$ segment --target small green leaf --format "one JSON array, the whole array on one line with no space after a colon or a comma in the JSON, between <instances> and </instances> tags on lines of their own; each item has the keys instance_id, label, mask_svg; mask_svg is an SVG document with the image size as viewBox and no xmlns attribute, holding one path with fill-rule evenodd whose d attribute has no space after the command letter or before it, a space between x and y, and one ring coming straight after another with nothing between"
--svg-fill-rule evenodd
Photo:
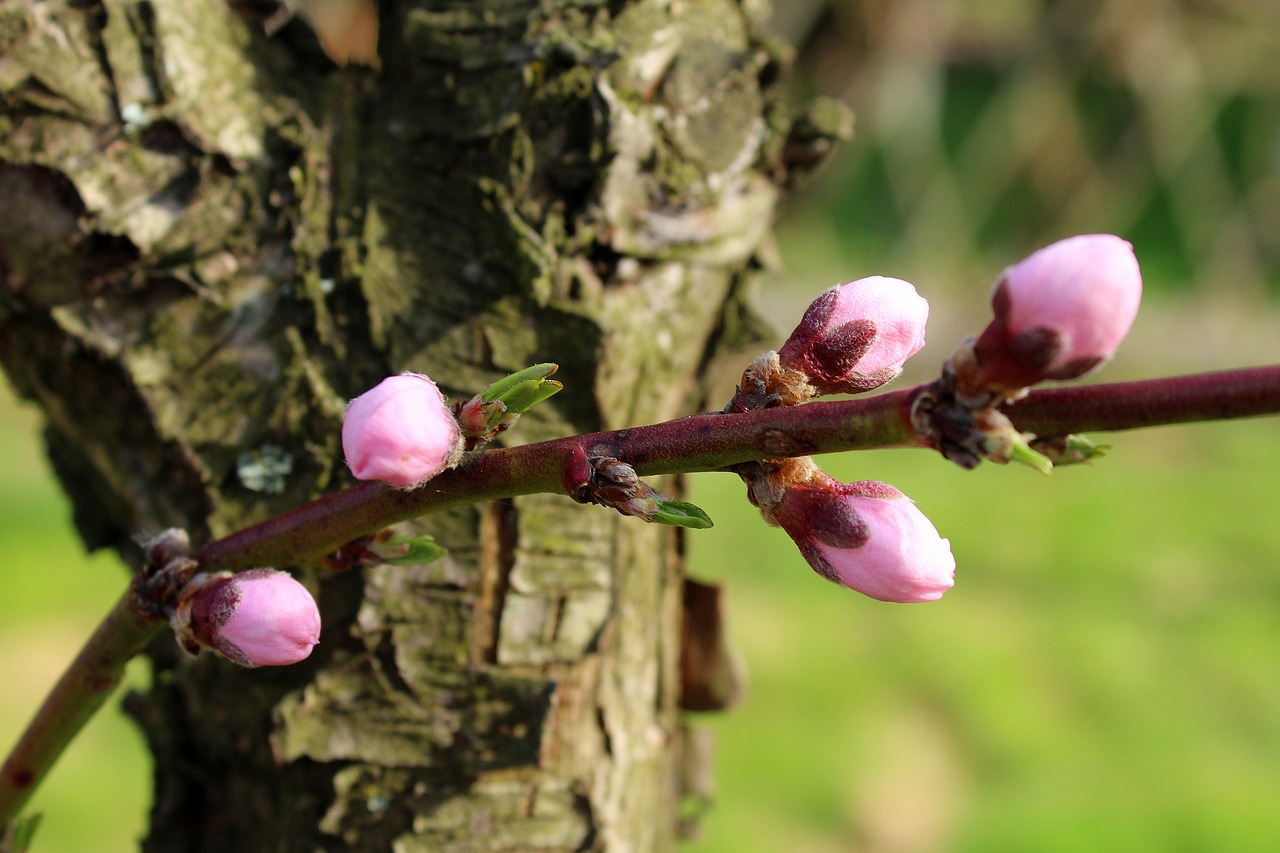
<instances>
[{"instance_id":1,"label":"small green leaf","mask_svg":"<svg viewBox=\"0 0 1280 853\"><path fill-rule=\"evenodd\" d=\"M430 534L411 538L399 540L393 539L379 548L384 563L394 565L419 565L429 563L439 559L448 553L447 549L436 544Z\"/></svg>"},{"instance_id":2,"label":"small green leaf","mask_svg":"<svg viewBox=\"0 0 1280 853\"><path fill-rule=\"evenodd\" d=\"M6 830L0 831L0 849L8 853L25 853L29 848L43 816L40 812L20 817L13 821Z\"/></svg>"},{"instance_id":3,"label":"small green leaf","mask_svg":"<svg viewBox=\"0 0 1280 853\"><path fill-rule=\"evenodd\" d=\"M553 395L563 388L562 384L553 380L531 380L514 385L502 395L501 401L507 408L509 414L517 415L522 414L537 403Z\"/></svg>"},{"instance_id":4,"label":"small green leaf","mask_svg":"<svg viewBox=\"0 0 1280 853\"><path fill-rule=\"evenodd\" d=\"M1054 466L1051 460L1031 447L1022 436L1018 435L1011 443L1010 452L1011 460L1028 466L1047 476L1051 474Z\"/></svg>"},{"instance_id":5,"label":"small green leaf","mask_svg":"<svg viewBox=\"0 0 1280 853\"><path fill-rule=\"evenodd\" d=\"M529 406L535 405L553 396L564 388L563 384L558 381L552 380L544 380L540 385L536 396Z\"/></svg>"},{"instance_id":6,"label":"small green leaf","mask_svg":"<svg viewBox=\"0 0 1280 853\"><path fill-rule=\"evenodd\" d=\"M482 402L490 402L501 398L511 389L525 382L541 382L558 370L558 365L554 363L542 363L525 368L502 379L485 389L480 395Z\"/></svg>"},{"instance_id":7,"label":"small green leaf","mask_svg":"<svg viewBox=\"0 0 1280 853\"><path fill-rule=\"evenodd\" d=\"M657 510L649 520L653 523L659 523L695 529L706 529L713 527L713 521L703 510L694 504L682 501L668 500L662 500Z\"/></svg>"},{"instance_id":8,"label":"small green leaf","mask_svg":"<svg viewBox=\"0 0 1280 853\"><path fill-rule=\"evenodd\" d=\"M1063 445L1058 458L1054 460L1055 465L1083 464L1102 457L1111 449L1110 445L1095 444L1087 435L1069 434L1063 439Z\"/></svg>"}]
</instances>

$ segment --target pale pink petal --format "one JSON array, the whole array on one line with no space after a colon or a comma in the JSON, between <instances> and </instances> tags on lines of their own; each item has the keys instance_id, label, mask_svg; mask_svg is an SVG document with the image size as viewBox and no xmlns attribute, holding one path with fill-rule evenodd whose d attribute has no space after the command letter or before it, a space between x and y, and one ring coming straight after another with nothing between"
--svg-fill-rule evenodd
<instances>
[{"instance_id":1,"label":"pale pink petal","mask_svg":"<svg viewBox=\"0 0 1280 853\"><path fill-rule=\"evenodd\" d=\"M237 599L230 616L217 630L214 646L226 654L228 646L242 654L249 664L256 666L276 666L293 664L306 658L319 640L321 621L316 603L306 588L285 572L264 569L250 571L234 577L231 586Z\"/></svg>"},{"instance_id":2,"label":"pale pink petal","mask_svg":"<svg viewBox=\"0 0 1280 853\"><path fill-rule=\"evenodd\" d=\"M410 488L420 484L455 462L461 446L460 428L435 383L420 374L405 374L387 378L374 388L351 401L343 424L342 441L347 464L357 479L383 481L395 486Z\"/></svg>"}]
</instances>

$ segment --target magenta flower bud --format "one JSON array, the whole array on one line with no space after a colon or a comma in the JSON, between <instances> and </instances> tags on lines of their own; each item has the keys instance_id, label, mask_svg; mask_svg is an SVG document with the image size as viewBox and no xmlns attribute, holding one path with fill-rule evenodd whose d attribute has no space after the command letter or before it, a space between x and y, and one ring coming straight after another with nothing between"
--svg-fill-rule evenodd
<instances>
[{"instance_id":1,"label":"magenta flower bud","mask_svg":"<svg viewBox=\"0 0 1280 853\"><path fill-rule=\"evenodd\" d=\"M801 321L778 353L783 367L803 371L820 394L855 393L871 390L893 379L901 372L904 362L924 346L928 304L908 282L893 278L873 276L831 288L818 297L809 307Z\"/></svg>"},{"instance_id":2,"label":"magenta flower bud","mask_svg":"<svg viewBox=\"0 0 1280 853\"><path fill-rule=\"evenodd\" d=\"M940 537L936 529L912 501L892 486L870 480L844 485L820 472L811 482L787 488L779 505L767 513L790 535L809 564L823 577L881 601L912 603L936 600L953 586L956 563L947 540Z\"/></svg>"},{"instance_id":3,"label":"magenta flower bud","mask_svg":"<svg viewBox=\"0 0 1280 853\"><path fill-rule=\"evenodd\" d=\"M363 480L379 480L402 488L414 488L456 462L463 448L459 425L434 382L424 375L407 373L385 379L372 389L352 400L348 407L342 430L343 449L348 466L356 478Z\"/></svg>"},{"instance_id":4,"label":"magenta flower bud","mask_svg":"<svg viewBox=\"0 0 1280 853\"><path fill-rule=\"evenodd\" d=\"M319 640L321 620L316 603L306 588L287 573L261 567L240 573L201 574L194 577L183 590L171 622L183 646L193 654L204 648L216 651L234 662L247 667L289 665L305 659Z\"/></svg>"},{"instance_id":5,"label":"magenta flower bud","mask_svg":"<svg viewBox=\"0 0 1280 853\"><path fill-rule=\"evenodd\" d=\"M1046 379L1063 380L1079 378L1111 358L1134 321L1142 294L1141 274L1131 244L1115 235L1095 234L1070 237L1039 250L1004 272L991 297L995 318L973 345L980 373L979 384L988 389L1003 391L1026 388Z\"/></svg>"}]
</instances>

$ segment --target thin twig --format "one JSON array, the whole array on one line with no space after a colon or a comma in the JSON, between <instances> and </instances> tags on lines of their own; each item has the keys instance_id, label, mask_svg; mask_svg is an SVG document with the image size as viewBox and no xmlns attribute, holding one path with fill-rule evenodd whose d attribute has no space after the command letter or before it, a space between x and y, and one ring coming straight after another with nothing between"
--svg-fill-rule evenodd
<instances>
[{"instance_id":1,"label":"thin twig","mask_svg":"<svg viewBox=\"0 0 1280 853\"><path fill-rule=\"evenodd\" d=\"M0 832L20 811L66 746L111 694L122 678L126 664L144 648L166 623L139 616L130 605L131 593L126 593L105 617L50 692L0 769Z\"/></svg>"},{"instance_id":2,"label":"thin twig","mask_svg":"<svg viewBox=\"0 0 1280 853\"><path fill-rule=\"evenodd\" d=\"M1231 419L1276 413L1280 399L1280 365L1274 365L1158 379L1082 386L1067 386L1038 390L1006 408L1006 412L1019 428L1040 435L1117 431L1163 425Z\"/></svg>"},{"instance_id":3,"label":"thin twig","mask_svg":"<svg viewBox=\"0 0 1280 853\"><path fill-rule=\"evenodd\" d=\"M560 492L563 462L575 446L631 464L640 475L713 471L760 459L921 444L907 421L911 402L924 386L874 396L731 414L705 413L653 425L577 436L516 447L482 451L419 488L407 491L367 482L307 504L204 546L194 556L206 572L288 564L307 556L328 553L347 542L391 524L454 505L539 492ZM1280 413L1280 365L1115 384L1036 390L1006 409L1017 428L1043 435L1120 430L1209 419L1224 419Z\"/></svg>"}]
</instances>

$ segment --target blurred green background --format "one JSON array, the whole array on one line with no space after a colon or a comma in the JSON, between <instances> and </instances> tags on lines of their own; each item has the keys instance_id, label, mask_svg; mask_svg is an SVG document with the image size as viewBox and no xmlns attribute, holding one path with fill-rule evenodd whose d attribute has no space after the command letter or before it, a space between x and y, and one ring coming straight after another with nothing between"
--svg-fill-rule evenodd
<instances>
[{"instance_id":1,"label":"blurred green background","mask_svg":"<svg viewBox=\"0 0 1280 853\"><path fill-rule=\"evenodd\" d=\"M692 575L726 582L730 633L749 670L748 698L732 713L692 718L717 733L716 800L689 852L1280 850L1280 467L1280 421L1266 419L1103 436L1114 452L1092 468L1059 470L1052 478L991 466L965 473L924 452L893 451L822 458L823 468L844 479L883 479L912 496L954 546L958 585L939 603L909 606L878 604L813 575L781 531L762 526L731 476L694 476L692 498L710 512L718 526L689 536ZM875 273L908 278L931 301L930 343L901 381L926 381L959 338L982 327L990 285L1001 269L1046 242L1074 233L1111 231L1135 242L1148 290L1131 339L1099 380L1135 378L1280 361L1280 3L1210 2L816 2L779 0L778 30L800 48L795 89L841 98L857 113L857 137L788 204L778 227L783 270L770 272L761 301L782 337L812 296L831 284ZM0 598L0 740L8 746L87 630L121 591L125 572L111 556L84 557L38 446L36 414L0 394L0 559L5 595ZM113 704L73 746L35 800L49 814L33 848L39 852L130 849L143 830L150 783L142 740Z\"/></svg>"},{"instance_id":2,"label":"blurred green background","mask_svg":"<svg viewBox=\"0 0 1280 853\"><path fill-rule=\"evenodd\" d=\"M0 381L0 568L0 732L0 749L7 753L40 702L92 630L123 592L129 575L115 554L87 556L71 524L69 503L56 485L39 438L39 418L33 406L18 406L6 381ZM28 810L46 813L32 849L38 853L83 853L135 849L142 835L150 802L151 776L142 736L119 708L119 692L75 740L36 795ZM131 662L126 681L139 684L147 678L144 662Z\"/></svg>"}]
</instances>

